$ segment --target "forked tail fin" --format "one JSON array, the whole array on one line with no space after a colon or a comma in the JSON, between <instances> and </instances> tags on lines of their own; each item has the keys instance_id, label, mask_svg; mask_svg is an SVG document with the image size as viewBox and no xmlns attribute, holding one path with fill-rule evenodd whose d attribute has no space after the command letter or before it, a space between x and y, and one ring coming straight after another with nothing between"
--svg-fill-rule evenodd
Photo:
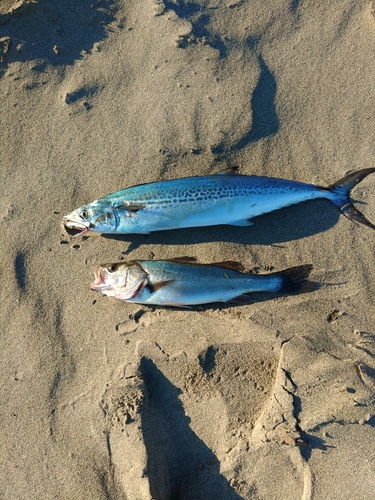
<instances>
[{"instance_id":1,"label":"forked tail fin","mask_svg":"<svg viewBox=\"0 0 375 500\"><path fill-rule=\"evenodd\" d=\"M351 202L349 197L351 189L368 175L375 172L375 168L367 168L349 174L327 188L335 196L330 199L340 210L346 217L354 222L364 225L373 229L375 229L375 225L370 222Z\"/></svg>"},{"instance_id":2,"label":"forked tail fin","mask_svg":"<svg viewBox=\"0 0 375 500\"><path fill-rule=\"evenodd\" d=\"M278 290L278 293L285 293L289 294L296 293L303 293L311 291L317 288L315 284L307 279L312 271L313 267L310 263L306 265L302 265L289 268L279 272L273 274L282 278L282 284L280 290Z\"/></svg>"}]
</instances>

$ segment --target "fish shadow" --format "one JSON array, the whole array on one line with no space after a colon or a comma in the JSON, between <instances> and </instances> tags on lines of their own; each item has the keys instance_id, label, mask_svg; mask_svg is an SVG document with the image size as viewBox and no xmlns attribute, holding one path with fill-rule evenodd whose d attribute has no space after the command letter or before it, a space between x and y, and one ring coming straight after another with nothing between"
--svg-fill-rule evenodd
<instances>
[{"instance_id":1,"label":"fish shadow","mask_svg":"<svg viewBox=\"0 0 375 500\"><path fill-rule=\"evenodd\" d=\"M6 64L15 61L21 62L39 60L32 70L42 73L46 71L48 65L58 66L63 65L72 65L76 59L82 59L81 51L90 51L95 43L107 37L106 26L115 19L114 1L98 0L94 3L90 0L67 0L63 2L56 0L44 0L43 2L33 3L26 3L12 13L1 17L2 36L10 37L11 45L5 59Z\"/></svg>"},{"instance_id":2,"label":"fish shadow","mask_svg":"<svg viewBox=\"0 0 375 500\"><path fill-rule=\"evenodd\" d=\"M213 452L209 448L193 431L190 426L190 419L185 413L179 395L183 392L168 380L151 359L143 357L140 362L140 373L144 382L146 397L141 409L142 427L143 438L147 452L147 471L152 498L156 500L173 499L215 500L226 499L241 500L242 498L233 490L224 476L220 472L220 462Z\"/></svg>"},{"instance_id":3,"label":"fish shadow","mask_svg":"<svg viewBox=\"0 0 375 500\"><path fill-rule=\"evenodd\" d=\"M223 242L229 242L246 245L250 244L255 245L279 246L283 247L284 243L294 241L327 231L336 224L340 216L339 211L326 200L314 200L309 202L283 208L274 212L262 215L252 219L255 225L247 227L239 227L227 225L223 225L183 229L178 229L171 231L159 231L146 235L131 234L127 235L102 234L102 237L113 239L130 243L129 247L122 253L128 254L143 245L192 245L204 243Z\"/></svg>"}]
</instances>

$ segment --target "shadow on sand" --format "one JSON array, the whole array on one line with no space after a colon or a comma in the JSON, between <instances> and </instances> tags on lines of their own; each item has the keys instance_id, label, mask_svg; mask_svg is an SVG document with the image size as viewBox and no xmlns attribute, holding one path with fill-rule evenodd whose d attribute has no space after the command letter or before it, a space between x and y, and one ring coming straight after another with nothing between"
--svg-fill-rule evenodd
<instances>
[{"instance_id":1,"label":"shadow on sand","mask_svg":"<svg viewBox=\"0 0 375 500\"><path fill-rule=\"evenodd\" d=\"M101 234L105 238L110 238L130 243L127 249L122 252L126 255L142 245L190 245L213 242L230 242L240 244L262 245L280 247L284 247L284 243L290 242L311 236L326 231L335 225L341 216L339 212L328 200L315 200L291 206L257 217L253 219L254 225L250 227L238 227L226 225L173 230L156 232L146 235L129 234L117 235L111 234L107 235ZM157 255L157 258L167 258L168 256Z\"/></svg>"},{"instance_id":2,"label":"shadow on sand","mask_svg":"<svg viewBox=\"0 0 375 500\"><path fill-rule=\"evenodd\" d=\"M232 489L225 477L220 474L220 463L217 457L197 435L193 432L190 426L190 419L186 415L179 397L181 390L173 385L158 368L151 359L143 357L140 364L140 372L145 385L146 398L141 410L142 430L148 458L147 467L151 495L156 500L176 499L183 500L187 499L202 500L242 500L240 496Z\"/></svg>"},{"instance_id":3,"label":"shadow on sand","mask_svg":"<svg viewBox=\"0 0 375 500\"><path fill-rule=\"evenodd\" d=\"M33 69L42 73L48 64L56 66L73 64L75 60L81 58L81 52L92 50L93 44L107 37L106 26L114 20L114 1L99 0L95 2L91 0L67 0L63 2L59 0L43 0L43 2L25 4L14 12L0 18L0 37L9 37L12 42L4 63L16 61L22 62L35 60L40 61Z\"/></svg>"}]
</instances>

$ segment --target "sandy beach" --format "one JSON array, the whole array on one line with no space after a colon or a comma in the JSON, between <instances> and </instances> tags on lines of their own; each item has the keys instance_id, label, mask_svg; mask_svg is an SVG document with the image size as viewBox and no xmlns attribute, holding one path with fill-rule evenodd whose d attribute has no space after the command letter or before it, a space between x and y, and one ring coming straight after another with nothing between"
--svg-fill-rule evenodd
<instances>
[{"instance_id":1,"label":"sandy beach","mask_svg":"<svg viewBox=\"0 0 375 500\"><path fill-rule=\"evenodd\" d=\"M375 166L375 3L367 0L237 0L104 0L28 1L0 0L0 223L1 447L0 498L6 500L107 500L339 500L375 498L375 230L349 222L329 200L309 201L257 217L251 227L218 226L112 237L93 234L72 240L62 224L63 216L86 203L132 185L180 177L208 175L236 165L241 174L271 176L328 186L352 171ZM111 299L90 290L95 264L123 260L172 258L193 255L201 264L231 260L241 262L247 271L265 273L303 264L313 264L311 279L320 286L308 293L290 296L253 295L250 305L213 304L189 309L143 306ZM375 174L371 174L352 190L351 198L359 209L375 224Z\"/></svg>"}]
</instances>

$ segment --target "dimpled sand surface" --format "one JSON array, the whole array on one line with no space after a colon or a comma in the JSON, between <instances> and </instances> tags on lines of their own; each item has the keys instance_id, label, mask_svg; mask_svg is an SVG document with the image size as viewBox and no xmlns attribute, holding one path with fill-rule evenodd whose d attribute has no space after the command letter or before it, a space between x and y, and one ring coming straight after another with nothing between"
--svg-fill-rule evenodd
<instances>
[{"instance_id":1,"label":"dimpled sand surface","mask_svg":"<svg viewBox=\"0 0 375 500\"><path fill-rule=\"evenodd\" d=\"M62 217L82 204L135 184L192 175L206 175L237 165L241 173L280 177L328 186L350 171L374 166L375 122L375 7L370 0L309 1L305 0L169 0L0 1L0 222L1 448L0 497L6 499L81 499L302 500L374 499L375 484L375 275L374 230L349 222L328 200L311 201L262 216L249 228L220 226L108 238L95 234L72 240L61 225ZM253 296L253 303L242 306L212 305L190 309L150 308L106 298L89 289L95 264L129 259L163 259L187 255L196 256L201 263L239 260L247 270L264 273L301 264L313 264L312 280L319 284L314 292L288 297ZM370 175L351 192L359 208L375 223L375 175Z\"/></svg>"}]
</instances>

